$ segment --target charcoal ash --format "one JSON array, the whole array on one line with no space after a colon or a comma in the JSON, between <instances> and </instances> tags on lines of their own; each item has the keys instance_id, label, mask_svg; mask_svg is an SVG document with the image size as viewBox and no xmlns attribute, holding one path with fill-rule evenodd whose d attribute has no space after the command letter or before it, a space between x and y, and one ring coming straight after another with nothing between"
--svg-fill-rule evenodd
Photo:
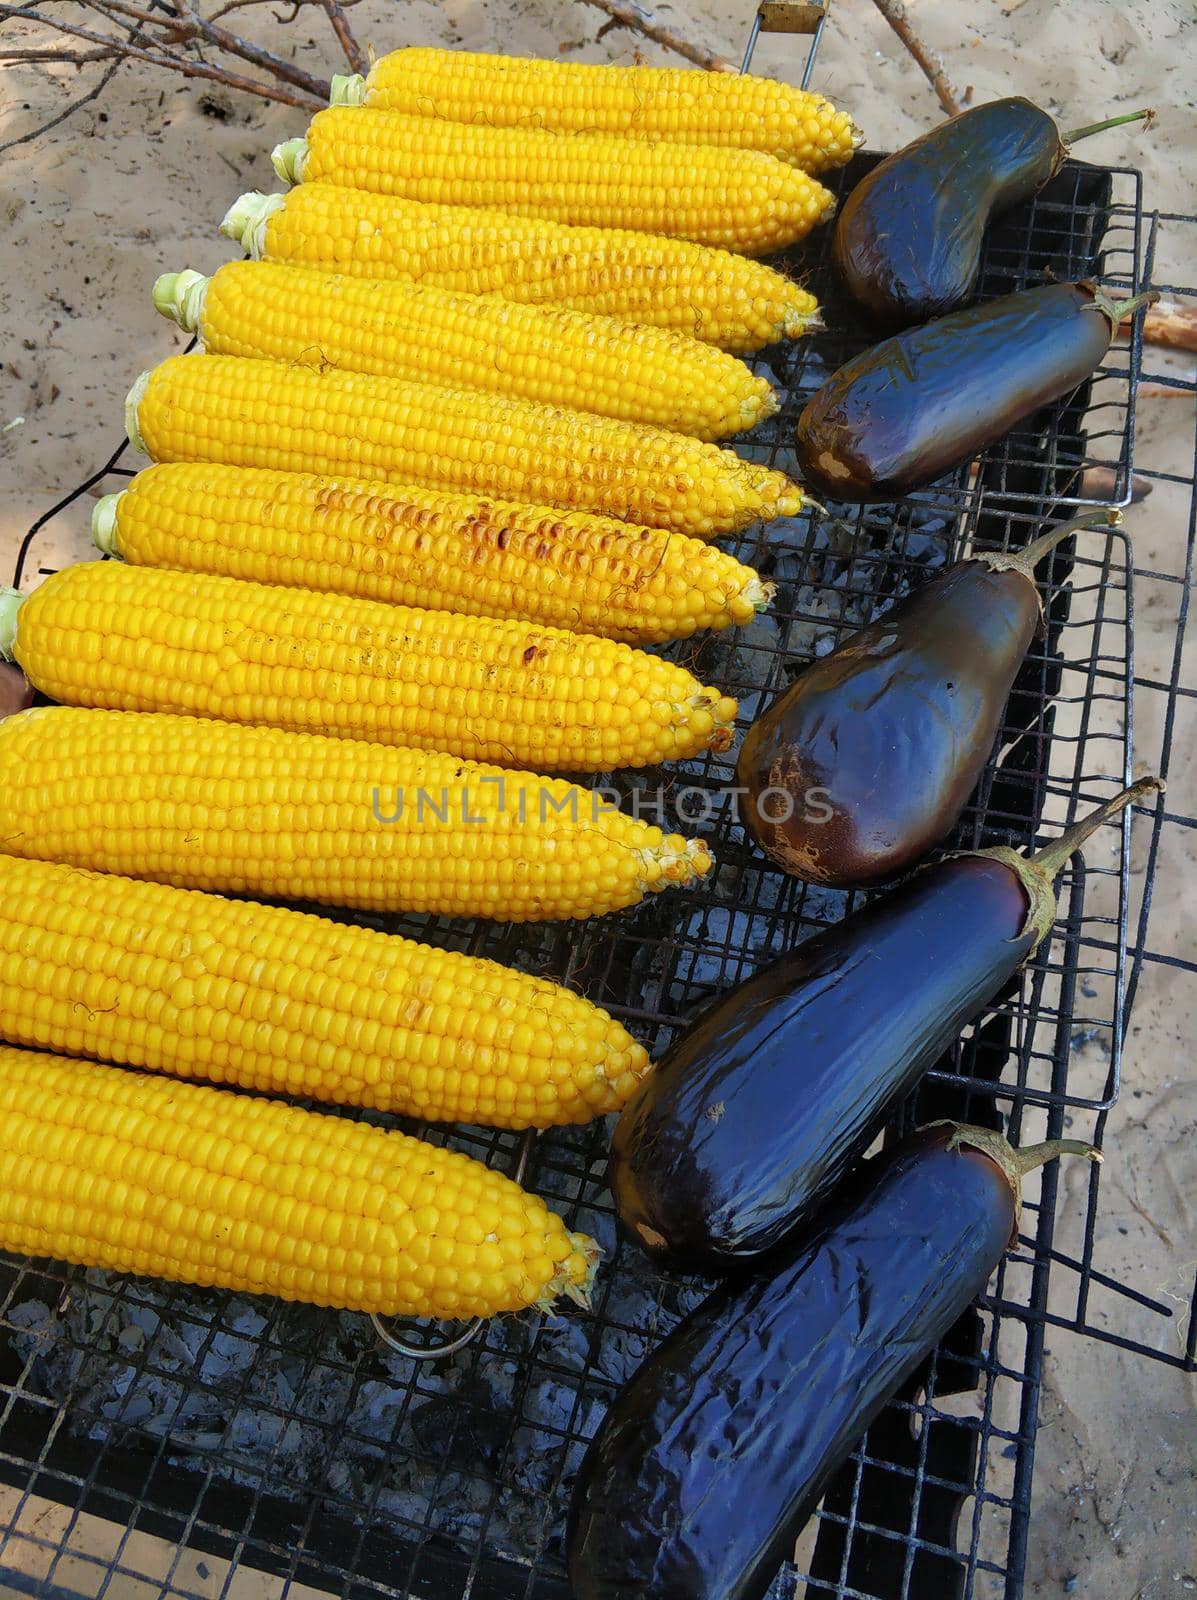
<instances>
[{"instance_id":1,"label":"charcoal ash","mask_svg":"<svg viewBox=\"0 0 1197 1600\"><path fill-rule=\"evenodd\" d=\"M492 1320L479 1343L442 1362L416 1362L379 1345L366 1318L139 1281L132 1287L99 1271L78 1275L57 1309L38 1299L16 1304L7 1314L13 1351L25 1366L25 1387L63 1406L66 1428L104 1448L163 1445L170 1465L301 1504L316 1500L333 1515L391 1526L398 1538L442 1537L465 1550L482 1538L493 1554L524 1563L537 1551L558 1552L572 1485L583 1453L614 1396L659 1341L710 1289L700 1280L664 1281L641 1251L617 1237L610 1196L602 1179L607 1127L558 1129L545 1136L536 1185L571 1221L599 1238L608 1254L591 1315L573 1309L550 1319L531 1313Z\"/></svg>"}]
</instances>

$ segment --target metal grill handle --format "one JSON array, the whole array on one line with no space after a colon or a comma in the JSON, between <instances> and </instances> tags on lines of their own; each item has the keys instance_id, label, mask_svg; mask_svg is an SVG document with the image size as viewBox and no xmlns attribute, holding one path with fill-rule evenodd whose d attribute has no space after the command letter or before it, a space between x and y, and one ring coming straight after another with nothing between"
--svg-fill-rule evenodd
<instances>
[{"instance_id":1,"label":"metal grill handle","mask_svg":"<svg viewBox=\"0 0 1197 1600\"><path fill-rule=\"evenodd\" d=\"M802 3L798 0L763 0L754 18L741 70L749 72L759 36L763 33L799 34L809 36L811 41L801 83L803 89L808 88L831 0L823 0L819 3Z\"/></svg>"}]
</instances>

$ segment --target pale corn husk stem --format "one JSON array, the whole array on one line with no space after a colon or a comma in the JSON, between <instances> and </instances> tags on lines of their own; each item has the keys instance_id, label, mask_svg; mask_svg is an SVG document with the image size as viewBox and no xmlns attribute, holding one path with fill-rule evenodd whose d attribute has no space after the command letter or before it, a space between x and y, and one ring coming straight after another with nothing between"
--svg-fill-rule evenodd
<instances>
[{"instance_id":1,"label":"pale corn husk stem","mask_svg":"<svg viewBox=\"0 0 1197 1600\"><path fill-rule=\"evenodd\" d=\"M9 587L0 588L0 657L10 662L15 660L15 649L19 609L25 598L18 589Z\"/></svg>"},{"instance_id":2,"label":"pale corn husk stem","mask_svg":"<svg viewBox=\"0 0 1197 1600\"><path fill-rule=\"evenodd\" d=\"M367 78L361 74L334 74L330 80L329 106L365 106L366 100Z\"/></svg>"},{"instance_id":3,"label":"pale corn husk stem","mask_svg":"<svg viewBox=\"0 0 1197 1600\"><path fill-rule=\"evenodd\" d=\"M144 398L153 373L147 370L139 376L129 391L125 404L125 423L127 435L132 446L140 453L148 455L149 451L141 433L138 414L141 403Z\"/></svg>"},{"instance_id":4,"label":"pale corn husk stem","mask_svg":"<svg viewBox=\"0 0 1197 1600\"><path fill-rule=\"evenodd\" d=\"M193 269L185 269L179 272L164 273L158 277L153 286L152 296L155 309L162 315L172 320L187 333L199 333L209 279Z\"/></svg>"},{"instance_id":5,"label":"pale corn husk stem","mask_svg":"<svg viewBox=\"0 0 1197 1600\"><path fill-rule=\"evenodd\" d=\"M309 147L306 137L297 137L282 142L274 148L271 154L271 162L279 179L290 185L298 185L304 181L304 173Z\"/></svg>"},{"instance_id":6,"label":"pale corn husk stem","mask_svg":"<svg viewBox=\"0 0 1197 1600\"><path fill-rule=\"evenodd\" d=\"M265 253L265 233L270 217L285 205L287 196L251 191L240 196L228 210L220 225L220 234L240 244L252 259L261 259Z\"/></svg>"},{"instance_id":7,"label":"pale corn husk stem","mask_svg":"<svg viewBox=\"0 0 1197 1600\"><path fill-rule=\"evenodd\" d=\"M92 513L91 526L92 538L97 549L106 556L119 558L120 554L117 542L119 514L118 506L126 491L122 491L102 496L97 502Z\"/></svg>"}]
</instances>

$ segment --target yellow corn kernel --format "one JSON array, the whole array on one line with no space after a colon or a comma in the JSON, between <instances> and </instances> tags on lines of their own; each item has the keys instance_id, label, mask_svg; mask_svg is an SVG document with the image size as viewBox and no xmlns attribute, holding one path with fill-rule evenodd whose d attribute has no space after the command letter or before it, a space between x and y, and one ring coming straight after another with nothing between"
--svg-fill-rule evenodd
<instances>
[{"instance_id":1,"label":"yellow corn kernel","mask_svg":"<svg viewBox=\"0 0 1197 1600\"><path fill-rule=\"evenodd\" d=\"M493 127L536 128L569 133L597 132L677 143L758 149L814 173L845 165L862 140L850 117L820 96L768 78L674 67L597 65L408 46L380 57L365 78L333 78L334 102Z\"/></svg>"},{"instance_id":2,"label":"yellow corn kernel","mask_svg":"<svg viewBox=\"0 0 1197 1600\"><path fill-rule=\"evenodd\" d=\"M65 567L23 600L9 596L0 649L13 653L32 683L56 701L103 709L175 712L373 741L540 770L595 771L651 764L730 746L736 702L704 687L682 667L619 643L527 624L396 607L370 601L112 562L94 562Z\"/></svg>"},{"instance_id":3,"label":"yellow corn kernel","mask_svg":"<svg viewBox=\"0 0 1197 1600\"><path fill-rule=\"evenodd\" d=\"M464 1155L406 1135L269 1101L139 1075L94 1063L0 1046L0 1249L74 1264L369 1313L457 1319L550 1306L562 1293L585 1306L599 1248L509 1179ZM417 1270L429 1247L436 1247L437 1273L428 1279Z\"/></svg>"},{"instance_id":4,"label":"yellow corn kernel","mask_svg":"<svg viewBox=\"0 0 1197 1600\"><path fill-rule=\"evenodd\" d=\"M154 305L189 332L198 333L207 351L450 385L466 380L476 389L665 428L710 441L748 429L777 412L778 401L770 385L736 358L690 337L583 312L523 305L411 283L362 280L299 267L244 261L225 263L210 280L192 271L163 274L154 285Z\"/></svg>"},{"instance_id":5,"label":"yellow corn kernel","mask_svg":"<svg viewBox=\"0 0 1197 1600\"><path fill-rule=\"evenodd\" d=\"M217 355L183 355L170 358L135 384L126 408L131 441L157 461L198 461L354 476L470 492L600 514L704 537L737 531L753 522L796 513L803 503L800 489L779 472L745 461L727 449L664 430L471 390L454 390L418 382Z\"/></svg>"},{"instance_id":6,"label":"yellow corn kernel","mask_svg":"<svg viewBox=\"0 0 1197 1600\"><path fill-rule=\"evenodd\" d=\"M179 463L150 466L125 490L96 502L92 530L99 549L133 564L215 574L477 616L512 617L637 644L687 637L699 629L745 624L768 605L774 588L729 554L695 539L604 518L433 490L219 465Z\"/></svg>"},{"instance_id":7,"label":"yellow corn kernel","mask_svg":"<svg viewBox=\"0 0 1197 1600\"><path fill-rule=\"evenodd\" d=\"M185 887L318 902L382 912L400 910L523 921L589 917L633 906L647 894L706 875L713 864L708 848L621 813L609 799L560 780L361 742L169 715L52 707L19 712L0 722L0 837L13 855L72 864Z\"/></svg>"},{"instance_id":8,"label":"yellow corn kernel","mask_svg":"<svg viewBox=\"0 0 1197 1600\"><path fill-rule=\"evenodd\" d=\"M814 177L761 151L656 142L582 132L565 139L555 132L449 123L403 113L334 106L315 115L305 138L282 143L272 154L277 175L289 182L322 181L420 201L483 207L568 223L657 233L755 256L783 250L833 215L836 200Z\"/></svg>"},{"instance_id":9,"label":"yellow corn kernel","mask_svg":"<svg viewBox=\"0 0 1197 1600\"><path fill-rule=\"evenodd\" d=\"M14 1043L270 1093L448 1121L516 1128L574 1123L620 1109L650 1066L645 1052L608 1013L558 985L487 961L300 912L55 864L0 857L0 1036Z\"/></svg>"},{"instance_id":10,"label":"yellow corn kernel","mask_svg":"<svg viewBox=\"0 0 1197 1600\"><path fill-rule=\"evenodd\" d=\"M509 301L595 312L683 333L741 355L781 340L797 338L820 326L816 298L772 267L723 250L636 231L574 226L461 206L429 204L312 182L280 194L246 193L233 204L220 227L255 259L309 266L370 279L409 279L464 294L497 294Z\"/></svg>"}]
</instances>

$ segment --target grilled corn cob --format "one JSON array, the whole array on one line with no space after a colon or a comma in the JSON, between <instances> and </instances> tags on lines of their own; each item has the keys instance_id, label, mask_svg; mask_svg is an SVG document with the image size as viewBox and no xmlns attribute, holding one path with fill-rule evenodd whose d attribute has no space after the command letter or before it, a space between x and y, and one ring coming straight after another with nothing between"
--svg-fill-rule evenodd
<instances>
[{"instance_id":1,"label":"grilled corn cob","mask_svg":"<svg viewBox=\"0 0 1197 1600\"><path fill-rule=\"evenodd\" d=\"M797 338L819 326L817 302L807 291L762 263L689 242L624 230L577 227L459 206L427 204L319 183L305 183L284 194L245 193L232 205L220 228L256 259L317 267L359 277L415 280L446 289L476 294L497 293L508 301L559 306L609 315L685 333L735 353L749 353L782 339Z\"/></svg>"},{"instance_id":2,"label":"grilled corn cob","mask_svg":"<svg viewBox=\"0 0 1197 1600\"><path fill-rule=\"evenodd\" d=\"M272 1093L448 1121L521 1128L583 1121L620 1108L650 1066L644 1051L608 1013L554 983L482 960L309 914L55 864L0 856L0 1036L15 1043Z\"/></svg>"},{"instance_id":3,"label":"grilled corn cob","mask_svg":"<svg viewBox=\"0 0 1197 1600\"><path fill-rule=\"evenodd\" d=\"M726 449L659 429L485 393L367 375L311 369L229 356L183 355L170 358L138 381L127 401L126 419L132 443L158 461L198 461L354 476L494 495L519 501L586 511L705 537L736 531L755 521L795 513L802 505L801 491L782 474L745 461Z\"/></svg>"},{"instance_id":4,"label":"grilled corn cob","mask_svg":"<svg viewBox=\"0 0 1197 1600\"><path fill-rule=\"evenodd\" d=\"M15 656L31 682L56 701L96 708L174 712L375 741L537 769L599 771L684 758L730 745L736 702L704 687L683 668L619 643L524 623L472 618L217 577L99 562L67 566L23 600L10 590L0 611L0 651Z\"/></svg>"},{"instance_id":5,"label":"grilled corn cob","mask_svg":"<svg viewBox=\"0 0 1197 1600\"><path fill-rule=\"evenodd\" d=\"M478 1161L398 1132L189 1084L158 1080L91 1063L0 1046L0 1247L19 1253L246 1293L261 1293L354 1311L461 1319L551 1304L562 1293L585 1306L599 1248L585 1236L571 1233L540 1199Z\"/></svg>"},{"instance_id":6,"label":"grilled corn cob","mask_svg":"<svg viewBox=\"0 0 1197 1600\"><path fill-rule=\"evenodd\" d=\"M783 250L833 215L835 199L814 177L758 151L647 142L597 134L560 135L533 129L475 127L393 112L334 107L316 114L305 137L284 142L271 155L276 172L285 182L323 181L421 201L478 206L569 223L659 233L755 256Z\"/></svg>"},{"instance_id":7,"label":"grilled corn cob","mask_svg":"<svg viewBox=\"0 0 1197 1600\"><path fill-rule=\"evenodd\" d=\"M188 887L386 911L401 910L526 921L599 915L635 904L647 893L694 881L713 865L707 847L623 814L602 796L561 781L355 741L176 716L53 707L21 712L0 722L0 837L13 855L73 864Z\"/></svg>"},{"instance_id":8,"label":"grilled corn cob","mask_svg":"<svg viewBox=\"0 0 1197 1600\"><path fill-rule=\"evenodd\" d=\"M863 139L849 117L818 95L773 80L747 75L650 66L591 65L409 46L380 57L366 76L334 76L332 104L357 105L491 127L536 128L569 133L603 133L689 144L757 149L814 173L845 165Z\"/></svg>"},{"instance_id":9,"label":"grilled corn cob","mask_svg":"<svg viewBox=\"0 0 1197 1600\"><path fill-rule=\"evenodd\" d=\"M684 536L586 515L429 490L234 467L187 463L150 466L123 491L98 500L92 517L96 546L133 564L215 574L478 616L518 618L635 643L650 643L688 636L698 629L743 624L768 605L774 590L753 571L716 547Z\"/></svg>"},{"instance_id":10,"label":"grilled corn cob","mask_svg":"<svg viewBox=\"0 0 1197 1600\"><path fill-rule=\"evenodd\" d=\"M779 404L770 385L738 359L692 338L587 313L522 305L410 283L372 281L329 275L315 269L244 261L225 263L210 280L193 271L162 274L152 294L157 309L200 337L207 351L453 385L466 374L477 389L653 425L711 441L748 429L776 413Z\"/></svg>"}]
</instances>

